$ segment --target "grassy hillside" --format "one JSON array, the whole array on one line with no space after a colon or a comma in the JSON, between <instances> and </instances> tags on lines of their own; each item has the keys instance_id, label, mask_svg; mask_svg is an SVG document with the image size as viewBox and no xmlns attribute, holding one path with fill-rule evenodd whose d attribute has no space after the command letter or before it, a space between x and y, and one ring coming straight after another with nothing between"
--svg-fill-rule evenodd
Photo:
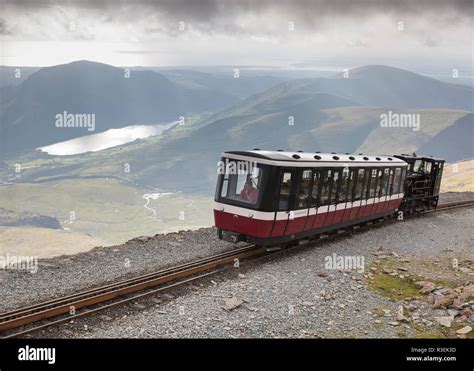
<instances>
[{"instance_id":1,"label":"grassy hillside","mask_svg":"<svg viewBox=\"0 0 474 371\"><path fill-rule=\"evenodd\" d=\"M212 225L212 200L199 197L190 198L180 194L174 194L164 195L155 200L151 199L148 203L144 195L159 192L153 190L125 185L115 180L97 179L85 179L35 184L24 183L0 186L0 203L3 208L19 213L26 211L54 217L60 221L64 230L84 235L88 235L107 244L120 243L136 236L143 235L151 235L184 229L189 229Z\"/></svg>"},{"instance_id":2,"label":"grassy hillside","mask_svg":"<svg viewBox=\"0 0 474 371\"><path fill-rule=\"evenodd\" d=\"M30 227L0 227L0 255L9 254L13 256L36 256L41 259L66 254L75 254L89 250L97 246L104 245L104 241L84 234L69 231Z\"/></svg>"},{"instance_id":3,"label":"grassy hillside","mask_svg":"<svg viewBox=\"0 0 474 371\"><path fill-rule=\"evenodd\" d=\"M439 109L410 110L409 114L420 114L420 130L415 131L411 128L380 127L380 114L388 112L388 109L383 110L378 110L377 122L373 129L358 148L357 152L370 153L382 152L390 154L395 153L410 153L418 151L432 138L445 129L451 126L458 120L468 115L469 112L457 110ZM433 155L442 157L437 148L432 148L428 151L421 149L420 154ZM403 110L392 110L392 112L402 114L408 112Z\"/></svg>"},{"instance_id":4,"label":"grassy hillside","mask_svg":"<svg viewBox=\"0 0 474 371\"><path fill-rule=\"evenodd\" d=\"M434 153L450 162L458 161L466 158L470 158L474 157L474 114L470 114L459 119L451 125L445 128L427 141L421 146L420 151L427 153Z\"/></svg>"},{"instance_id":5,"label":"grassy hillside","mask_svg":"<svg viewBox=\"0 0 474 371\"><path fill-rule=\"evenodd\" d=\"M441 192L474 192L474 159L467 159L456 163L446 164L444 169L443 174L441 186Z\"/></svg>"},{"instance_id":6,"label":"grassy hillside","mask_svg":"<svg viewBox=\"0 0 474 371\"><path fill-rule=\"evenodd\" d=\"M152 71L132 71L129 76L123 69L104 64L86 61L79 61L61 65L42 68L32 74L18 86L10 90L6 96L6 103L1 102L0 123L0 158L12 157L18 152L90 134L86 127L56 127L56 115L61 113L95 115L95 132L137 124L150 124L174 121L180 117L192 113L218 110L236 103L235 98L224 91L217 91L210 88L190 89L171 81L159 73Z\"/></svg>"}]
</instances>

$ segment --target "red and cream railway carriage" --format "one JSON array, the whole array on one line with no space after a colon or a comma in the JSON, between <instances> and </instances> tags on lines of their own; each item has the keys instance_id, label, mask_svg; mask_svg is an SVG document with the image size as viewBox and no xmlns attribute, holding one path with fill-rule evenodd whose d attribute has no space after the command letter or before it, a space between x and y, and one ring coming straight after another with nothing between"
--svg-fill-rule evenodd
<instances>
[{"instance_id":1,"label":"red and cream railway carriage","mask_svg":"<svg viewBox=\"0 0 474 371\"><path fill-rule=\"evenodd\" d=\"M401 159L391 156L372 156L253 150L254 151L235 151L223 153L219 165L220 171L216 189L214 215L219 238L235 242L244 241L265 246L284 243L394 214L398 211L403 198L403 185L407 169L407 163Z\"/></svg>"}]
</instances>

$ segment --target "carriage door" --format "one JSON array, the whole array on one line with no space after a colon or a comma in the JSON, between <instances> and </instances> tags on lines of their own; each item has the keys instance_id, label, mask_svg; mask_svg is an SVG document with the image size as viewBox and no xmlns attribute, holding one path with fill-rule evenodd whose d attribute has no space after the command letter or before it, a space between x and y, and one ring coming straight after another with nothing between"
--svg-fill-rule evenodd
<instances>
[{"instance_id":1,"label":"carriage door","mask_svg":"<svg viewBox=\"0 0 474 371\"><path fill-rule=\"evenodd\" d=\"M292 203L294 191L295 183L294 185L295 174L293 170L281 170L280 174L279 185L275 208L275 217L274 224L272 230L271 237L280 237L284 235L290 215L290 206Z\"/></svg>"}]
</instances>

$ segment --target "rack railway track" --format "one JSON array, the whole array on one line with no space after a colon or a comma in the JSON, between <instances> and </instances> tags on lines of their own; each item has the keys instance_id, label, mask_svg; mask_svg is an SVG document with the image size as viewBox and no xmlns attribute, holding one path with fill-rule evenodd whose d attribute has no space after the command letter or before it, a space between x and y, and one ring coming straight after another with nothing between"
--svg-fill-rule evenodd
<instances>
[{"instance_id":1,"label":"rack railway track","mask_svg":"<svg viewBox=\"0 0 474 371\"><path fill-rule=\"evenodd\" d=\"M268 251L263 247L251 245L173 267L163 269L159 271L110 284L26 307L20 308L0 314L0 334L7 333L2 338L8 338L20 336L51 326L96 313L102 310L124 304L166 290L183 285L221 271L227 266L234 264L243 259L260 256L266 256L276 251ZM470 206L474 206L474 200L466 200L439 204L436 210L431 210L428 212L443 211ZM334 231L332 235L337 236L352 232L356 229L367 228L374 224L373 221L363 226L359 225L344 231ZM28 327L14 333L9 330L21 328L51 318L58 318L34 327ZM328 234L316 236L316 238L326 238ZM77 313L80 308L92 308ZM99 306L93 307L103 303L109 303Z\"/></svg>"}]
</instances>

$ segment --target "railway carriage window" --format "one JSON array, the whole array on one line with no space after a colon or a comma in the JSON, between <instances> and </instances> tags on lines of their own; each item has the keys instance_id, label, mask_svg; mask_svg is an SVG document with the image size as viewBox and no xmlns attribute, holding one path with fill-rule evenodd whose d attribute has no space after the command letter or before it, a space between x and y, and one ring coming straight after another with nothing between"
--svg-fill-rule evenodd
<instances>
[{"instance_id":1,"label":"railway carriage window","mask_svg":"<svg viewBox=\"0 0 474 371\"><path fill-rule=\"evenodd\" d=\"M350 172L347 185L347 202L352 202L354 197L354 193L356 185L356 178L357 170L353 169Z\"/></svg>"},{"instance_id":2,"label":"railway carriage window","mask_svg":"<svg viewBox=\"0 0 474 371\"><path fill-rule=\"evenodd\" d=\"M229 177L226 175L225 174L223 180L222 184L221 193L221 197L226 197L228 193L229 183Z\"/></svg>"},{"instance_id":3,"label":"railway carriage window","mask_svg":"<svg viewBox=\"0 0 474 371\"><path fill-rule=\"evenodd\" d=\"M364 197L363 195L365 171L364 169L359 169L357 172L357 176L355 184L354 201L357 201Z\"/></svg>"},{"instance_id":4,"label":"railway carriage window","mask_svg":"<svg viewBox=\"0 0 474 371\"><path fill-rule=\"evenodd\" d=\"M227 163L226 168L225 166L225 171L223 175L223 180L221 188L221 194L220 192L221 197L226 197L229 195L230 187L229 182L230 184L230 163Z\"/></svg>"},{"instance_id":5,"label":"railway carriage window","mask_svg":"<svg viewBox=\"0 0 474 371\"><path fill-rule=\"evenodd\" d=\"M330 193L330 204L335 204L337 201L338 194L338 190L340 185L340 181L339 172L338 170L334 171L333 170L332 184L331 182Z\"/></svg>"},{"instance_id":6,"label":"railway carriage window","mask_svg":"<svg viewBox=\"0 0 474 371\"><path fill-rule=\"evenodd\" d=\"M368 183L370 180L370 169L362 169L364 173L363 176L362 184L361 188L361 198L362 200L366 200L367 199L367 195Z\"/></svg>"},{"instance_id":7,"label":"railway carriage window","mask_svg":"<svg viewBox=\"0 0 474 371\"><path fill-rule=\"evenodd\" d=\"M389 188L388 195L392 195L393 193L393 185L394 173L394 169L392 168L390 169L389 178L389 182L388 180Z\"/></svg>"},{"instance_id":8,"label":"railway carriage window","mask_svg":"<svg viewBox=\"0 0 474 371\"><path fill-rule=\"evenodd\" d=\"M402 168L402 171L400 179L400 186L399 193L405 192L404 191L404 186L405 178L407 170L406 168Z\"/></svg>"},{"instance_id":9,"label":"railway carriage window","mask_svg":"<svg viewBox=\"0 0 474 371\"><path fill-rule=\"evenodd\" d=\"M308 208L308 203L310 196L311 187L312 172L311 170L304 170L302 173L298 197L298 208Z\"/></svg>"},{"instance_id":10,"label":"railway carriage window","mask_svg":"<svg viewBox=\"0 0 474 371\"><path fill-rule=\"evenodd\" d=\"M259 194L261 179L261 168L254 166L250 168L239 167L236 161L228 161L225 170L220 196L228 199L255 205L257 202Z\"/></svg>"},{"instance_id":11,"label":"railway carriage window","mask_svg":"<svg viewBox=\"0 0 474 371\"><path fill-rule=\"evenodd\" d=\"M321 189L321 193L320 197L321 205L324 206L328 204L329 200L329 190L330 180L332 176L332 171L330 170L325 170L323 173L321 180L322 184Z\"/></svg>"},{"instance_id":12,"label":"railway carriage window","mask_svg":"<svg viewBox=\"0 0 474 371\"><path fill-rule=\"evenodd\" d=\"M370 177L368 186L369 188L369 198L374 198L376 193L376 189L377 173L377 169L372 169Z\"/></svg>"},{"instance_id":13,"label":"railway carriage window","mask_svg":"<svg viewBox=\"0 0 474 371\"><path fill-rule=\"evenodd\" d=\"M238 192L238 196L240 197L241 193L243 190L247 181L247 177L242 175L238 174L237 179L237 183L236 188Z\"/></svg>"},{"instance_id":14,"label":"railway carriage window","mask_svg":"<svg viewBox=\"0 0 474 371\"><path fill-rule=\"evenodd\" d=\"M314 170L313 173L313 184L311 196L311 207L317 206L319 202L318 198L318 194L320 186L321 180L321 172L318 170Z\"/></svg>"},{"instance_id":15,"label":"railway carriage window","mask_svg":"<svg viewBox=\"0 0 474 371\"><path fill-rule=\"evenodd\" d=\"M383 170L382 187L381 192L381 196L386 196L389 184L389 170L390 169L386 168Z\"/></svg>"},{"instance_id":16,"label":"railway carriage window","mask_svg":"<svg viewBox=\"0 0 474 371\"><path fill-rule=\"evenodd\" d=\"M393 187L392 185L393 190L393 194L395 194L399 193L399 189L401 177L401 168L396 168L395 170L393 182Z\"/></svg>"},{"instance_id":17,"label":"railway carriage window","mask_svg":"<svg viewBox=\"0 0 474 371\"><path fill-rule=\"evenodd\" d=\"M377 185L376 190L377 188L376 197L380 197L382 195L383 183L383 170L381 169L378 170L377 179Z\"/></svg>"},{"instance_id":18,"label":"railway carriage window","mask_svg":"<svg viewBox=\"0 0 474 371\"><path fill-rule=\"evenodd\" d=\"M347 198L347 192L349 188L349 179L350 173L349 168L345 167L342 172L341 183L339 195L339 201L342 202L346 202Z\"/></svg>"},{"instance_id":19,"label":"railway carriage window","mask_svg":"<svg viewBox=\"0 0 474 371\"><path fill-rule=\"evenodd\" d=\"M280 189L279 200L278 210L288 210L289 206L289 202L291 186L292 173L288 172L286 172L282 174Z\"/></svg>"}]
</instances>

